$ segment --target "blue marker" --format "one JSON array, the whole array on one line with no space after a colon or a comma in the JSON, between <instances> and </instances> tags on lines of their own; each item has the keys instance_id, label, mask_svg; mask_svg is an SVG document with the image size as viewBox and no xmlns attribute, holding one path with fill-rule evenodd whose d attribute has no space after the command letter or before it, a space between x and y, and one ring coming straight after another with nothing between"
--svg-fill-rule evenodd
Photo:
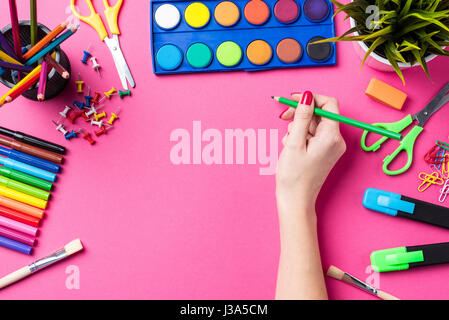
<instances>
[{"instance_id":1,"label":"blue marker","mask_svg":"<svg viewBox=\"0 0 449 320\"><path fill-rule=\"evenodd\" d=\"M56 174L46 171L18 161L14 160L8 158L0 157L0 165L2 165L6 167L7 168L16 170L48 181L54 182L56 179Z\"/></svg>"},{"instance_id":2,"label":"blue marker","mask_svg":"<svg viewBox=\"0 0 449 320\"><path fill-rule=\"evenodd\" d=\"M11 249L24 254L30 255L32 250L32 247L13 240L0 236L0 246Z\"/></svg>"},{"instance_id":3,"label":"blue marker","mask_svg":"<svg viewBox=\"0 0 449 320\"><path fill-rule=\"evenodd\" d=\"M56 173L58 173L60 169L60 166L49 161L38 158L21 152L15 150L11 150L0 146L0 154L11 159L16 160L29 165L34 166L41 169Z\"/></svg>"}]
</instances>

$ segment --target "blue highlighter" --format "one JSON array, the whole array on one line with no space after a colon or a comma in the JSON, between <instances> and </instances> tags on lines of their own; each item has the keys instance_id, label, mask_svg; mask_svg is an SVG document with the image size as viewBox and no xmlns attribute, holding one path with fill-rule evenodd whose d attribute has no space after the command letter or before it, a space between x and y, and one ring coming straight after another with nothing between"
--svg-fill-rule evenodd
<instances>
[{"instance_id":1,"label":"blue highlighter","mask_svg":"<svg viewBox=\"0 0 449 320\"><path fill-rule=\"evenodd\" d=\"M11 159L45 170L56 173L58 173L60 169L60 166L51 162L14 150L11 150L0 146L0 154Z\"/></svg>"},{"instance_id":2,"label":"blue highlighter","mask_svg":"<svg viewBox=\"0 0 449 320\"><path fill-rule=\"evenodd\" d=\"M14 160L8 158L0 157L0 165L2 165L7 168L16 170L48 181L54 182L56 179L56 174L46 171L18 161Z\"/></svg>"}]
</instances>

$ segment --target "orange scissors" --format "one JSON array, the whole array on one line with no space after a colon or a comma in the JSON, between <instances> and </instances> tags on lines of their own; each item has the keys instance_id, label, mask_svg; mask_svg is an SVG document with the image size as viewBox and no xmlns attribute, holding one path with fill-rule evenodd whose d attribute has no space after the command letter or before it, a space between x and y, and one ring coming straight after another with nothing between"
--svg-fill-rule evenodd
<instances>
[{"instance_id":1,"label":"orange scissors","mask_svg":"<svg viewBox=\"0 0 449 320\"><path fill-rule=\"evenodd\" d=\"M129 90L128 83L134 88L135 86L135 82L133 78L128 65L121 49L118 36L120 32L118 25L118 18L119 12L123 3L123 0L118 0L116 4L112 7L109 4L109 0L102 0L105 8L105 16L112 36L110 38L101 18L94 8L91 0L85 0L90 10L90 16L82 16L76 9L75 4L76 0L71 0L71 9L74 15L82 21L88 24L96 30L100 37L101 41L104 41L108 47L113 57L122 85L125 90Z\"/></svg>"}]
</instances>

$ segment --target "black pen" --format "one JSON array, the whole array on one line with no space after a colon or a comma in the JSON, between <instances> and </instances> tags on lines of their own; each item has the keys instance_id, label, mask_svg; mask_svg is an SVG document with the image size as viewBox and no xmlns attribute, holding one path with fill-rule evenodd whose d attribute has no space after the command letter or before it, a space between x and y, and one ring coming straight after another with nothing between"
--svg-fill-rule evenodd
<instances>
[{"instance_id":1,"label":"black pen","mask_svg":"<svg viewBox=\"0 0 449 320\"><path fill-rule=\"evenodd\" d=\"M65 154L66 148L62 146L43 140L23 133L17 131L13 131L3 127L0 127L0 134L14 139L14 140L18 141L37 147L50 151L60 154Z\"/></svg>"}]
</instances>

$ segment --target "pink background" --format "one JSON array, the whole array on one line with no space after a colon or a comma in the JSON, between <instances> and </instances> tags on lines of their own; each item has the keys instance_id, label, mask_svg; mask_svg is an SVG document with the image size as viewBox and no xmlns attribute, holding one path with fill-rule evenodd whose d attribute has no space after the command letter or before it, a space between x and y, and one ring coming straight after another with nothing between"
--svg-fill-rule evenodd
<instances>
[{"instance_id":1,"label":"pink background","mask_svg":"<svg viewBox=\"0 0 449 320\"><path fill-rule=\"evenodd\" d=\"M407 82L405 89L395 74L383 73L365 67L359 74L360 61L350 43L338 44L338 65L334 67L281 70L251 73L237 72L156 77L152 74L149 25L149 0L125 1L120 17L121 45L137 83L132 97L125 100L114 97L104 109L111 113L119 104L122 108L121 121L93 147L81 139L67 143L51 123L66 104L70 104L77 96L74 83L77 73L96 91L106 91L112 86L120 87L110 54L93 29L83 23L77 34L62 46L72 61L72 81L64 94L53 100L41 104L21 98L1 110L0 124L66 145L69 151L42 227L38 245L31 258L0 247L0 276L13 271L79 237L86 247L84 252L1 292L0 299L268 299L274 298L279 248L274 176L259 176L259 165L173 165L170 160L170 133L179 127L192 131L192 121L201 120L203 129L279 129L279 140L285 133L287 123L277 118L283 109L268 98L272 94L288 96L290 92L307 90L338 97L343 115L370 122L395 121L422 108L447 80L449 63L441 57L429 64L433 83L418 69L405 72ZM367 211L361 203L365 188L375 187L437 203L439 189L435 187L423 194L418 193L417 173L428 170L422 157L436 139L447 140L449 108L444 108L429 123L416 146L414 165L408 173L397 177L388 177L381 173L382 159L396 146L391 142L378 154L362 153L360 145L361 130L346 126L341 127L349 149L329 178L320 196L318 205L320 245L325 269L332 264L363 279L368 277L364 270L370 265L369 254L374 250L406 245L414 245L449 241L447 230ZM449 264L380 275L380 288L403 299L438 299L449 297L449 288L440 279L446 279ZM397 111L370 100L363 92L373 76L407 91L410 96L403 111ZM38 20L52 28L65 19L68 1L39 0ZM369 295L336 281L327 279L330 299L373 299ZM103 66L103 79L78 61L91 41L91 51ZM67 290L65 268L73 264L80 268L81 290ZM19 19L28 19L28 1L18 0ZM9 23L8 4L3 0L0 5L0 18L4 25ZM350 24L338 16L337 32L342 33ZM98 10L102 10L101 0L94 0Z\"/></svg>"}]
</instances>

